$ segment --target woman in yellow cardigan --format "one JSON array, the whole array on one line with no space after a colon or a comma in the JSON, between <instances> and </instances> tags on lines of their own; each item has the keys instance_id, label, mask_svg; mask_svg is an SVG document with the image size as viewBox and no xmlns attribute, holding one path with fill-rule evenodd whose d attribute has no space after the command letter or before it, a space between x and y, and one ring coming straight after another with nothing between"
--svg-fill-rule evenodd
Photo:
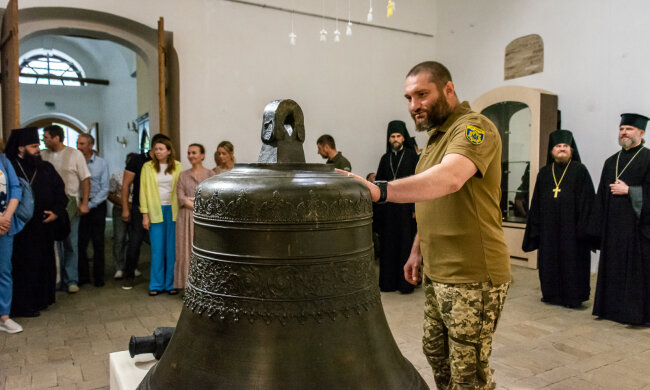
<instances>
[{"instance_id":1,"label":"woman in yellow cardigan","mask_svg":"<svg viewBox=\"0 0 650 390\"><path fill-rule=\"evenodd\" d=\"M178 210L177 192L176 188L179 175L182 169L181 163L175 160L175 151L169 139L160 138L153 143L154 159L144 164L141 172L140 185L140 211L143 217L143 227L149 231L151 246L151 271L149 291L150 296L158 295L162 291L166 291L172 295L179 293L174 288L173 283L175 256L175 223Z\"/></svg>"}]
</instances>

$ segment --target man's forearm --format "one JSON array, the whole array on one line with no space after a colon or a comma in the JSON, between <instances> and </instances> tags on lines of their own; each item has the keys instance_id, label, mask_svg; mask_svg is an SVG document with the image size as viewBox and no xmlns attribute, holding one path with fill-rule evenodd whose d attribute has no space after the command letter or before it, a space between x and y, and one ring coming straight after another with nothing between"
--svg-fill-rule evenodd
<instances>
[{"instance_id":1,"label":"man's forearm","mask_svg":"<svg viewBox=\"0 0 650 390\"><path fill-rule=\"evenodd\" d=\"M88 204L90 192L90 178L87 178L82 181L82 204Z\"/></svg>"},{"instance_id":2,"label":"man's forearm","mask_svg":"<svg viewBox=\"0 0 650 390\"><path fill-rule=\"evenodd\" d=\"M463 156L455 154L445 156L441 163L434 166L419 174L389 182L387 186L387 201L395 203L411 203L439 198L458 191L478 170L471 160Z\"/></svg>"},{"instance_id":3,"label":"man's forearm","mask_svg":"<svg viewBox=\"0 0 650 390\"><path fill-rule=\"evenodd\" d=\"M127 170L124 171L121 193L122 205L123 210L129 210L129 206L128 202L129 196L129 191L130 187L133 182L135 174Z\"/></svg>"}]
</instances>

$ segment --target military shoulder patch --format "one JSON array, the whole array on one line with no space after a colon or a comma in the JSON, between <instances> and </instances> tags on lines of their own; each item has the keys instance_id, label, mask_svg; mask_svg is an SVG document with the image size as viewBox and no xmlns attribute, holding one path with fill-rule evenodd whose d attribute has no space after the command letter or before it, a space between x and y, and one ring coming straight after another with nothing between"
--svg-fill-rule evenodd
<instances>
[{"instance_id":1,"label":"military shoulder patch","mask_svg":"<svg viewBox=\"0 0 650 390\"><path fill-rule=\"evenodd\" d=\"M485 132L481 129L475 126L467 126L466 131L466 137L470 143L471 143L475 145L479 145L484 141L485 137Z\"/></svg>"}]
</instances>

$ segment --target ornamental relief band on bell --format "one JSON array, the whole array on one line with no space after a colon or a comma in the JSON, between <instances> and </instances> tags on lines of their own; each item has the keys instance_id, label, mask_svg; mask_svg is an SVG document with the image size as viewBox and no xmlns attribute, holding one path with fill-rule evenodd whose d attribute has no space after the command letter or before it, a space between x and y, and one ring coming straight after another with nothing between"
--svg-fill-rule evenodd
<instances>
[{"instance_id":1,"label":"ornamental relief band on bell","mask_svg":"<svg viewBox=\"0 0 650 390\"><path fill-rule=\"evenodd\" d=\"M188 283L193 287L211 294L240 298L279 300L291 301L304 299L327 298L353 294L362 289L375 285L378 276L373 259L373 254L370 249L363 254L316 264L308 262L278 265L228 262L211 259L192 253Z\"/></svg>"},{"instance_id":2,"label":"ornamental relief band on bell","mask_svg":"<svg viewBox=\"0 0 650 390\"><path fill-rule=\"evenodd\" d=\"M199 290L188 284L184 297L185 305L192 312L201 315L206 315L210 318L222 321L231 321L236 323L243 319L253 323L257 321L264 321L267 325L276 321L285 326L290 321L296 321L301 324L309 320L314 320L319 323L324 319L334 320L348 318L354 315L359 315L381 304L379 290L375 287L370 287L350 296L343 296L325 299L318 299L302 301L286 301L276 302L272 301L250 300L216 295Z\"/></svg>"},{"instance_id":3,"label":"ornamental relief band on bell","mask_svg":"<svg viewBox=\"0 0 650 390\"><path fill-rule=\"evenodd\" d=\"M274 191L270 199L260 200L251 200L246 190L240 191L234 200L224 199L223 195L218 191L207 194L203 193L203 189L200 185L195 192L194 217L212 220L225 220L232 221L255 222L292 223L319 221L337 221L364 218L370 218L372 214L372 203L367 193L359 192L359 196L355 199L348 198L339 193L337 198L332 201L326 201L315 191L309 190L308 197L290 201L283 198L278 190Z\"/></svg>"},{"instance_id":4,"label":"ornamental relief band on bell","mask_svg":"<svg viewBox=\"0 0 650 390\"><path fill-rule=\"evenodd\" d=\"M333 320L340 316L347 317L353 314L357 314L380 302L379 293L375 283L377 278L372 251L348 260L317 264L284 265L279 267L266 265L227 263L212 260L193 254L188 284L184 298L186 307L193 311L223 320L228 319L236 321L244 317L252 322L259 319L269 323L274 320L284 323L290 319L294 319L300 322L312 318L318 321L326 317Z\"/></svg>"}]
</instances>

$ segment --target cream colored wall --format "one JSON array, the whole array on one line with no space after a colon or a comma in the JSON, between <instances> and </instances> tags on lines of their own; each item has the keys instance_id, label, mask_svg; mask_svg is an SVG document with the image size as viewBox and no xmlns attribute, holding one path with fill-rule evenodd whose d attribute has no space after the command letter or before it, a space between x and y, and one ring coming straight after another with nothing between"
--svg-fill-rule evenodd
<instances>
[{"instance_id":1,"label":"cream colored wall","mask_svg":"<svg viewBox=\"0 0 650 390\"><path fill-rule=\"evenodd\" d=\"M650 15L650 2L643 0L616 1L612 0L568 0L504 0L480 2L470 0L444 1L440 0L438 12L445 18L438 18L437 54L450 68L455 79L459 96L471 101L491 89L506 85L517 85L545 89L559 96L558 106L562 113L563 128L573 131L583 161L597 185L604 160L618 150L617 131L621 112L636 112L650 116L650 73L647 66L650 61L650 26L645 15ZM517 38L532 33L539 34L544 42L545 55L544 72L504 82L503 72L505 48L508 43Z\"/></svg>"},{"instance_id":2,"label":"cream colored wall","mask_svg":"<svg viewBox=\"0 0 650 390\"><path fill-rule=\"evenodd\" d=\"M340 44L331 43L335 21L324 21L331 40L324 45L318 41L321 19L296 15L293 21L299 44L295 47L289 46L290 14L221 0L207 1L194 0L181 2L173 0L137 1L59 0L56 5L62 7L88 8L121 16L155 28L159 16L164 16L166 30L173 33L174 46L178 54L180 71L180 111L181 149L193 142L202 142L211 154L221 140L227 139L235 143L237 162L255 162L261 146L259 137L262 111L268 101L280 98L293 98L303 107L307 132L305 149L308 162L322 162L316 152L315 139L325 132L334 136L341 151L351 160L354 170L362 174L375 170L385 145L385 125L392 119L403 119L412 127L402 94L404 75L416 62L434 57L435 39L397 32L355 26L352 38L344 37ZM375 18L377 23L427 33L435 33L435 2L424 0L398 2L396 15L386 22L384 4L375 1ZM278 1L266 2L274 6L291 7L291 2L298 3L301 10L321 13L321 1ZM352 19L365 20L368 3L355 1L352 10ZM44 6L42 1L22 0L20 8ZM347 2L339 1L339 16L347 19ZM333 2L328 1L326 13L334 16ZM338 28L344 30L343 20ZM182 149L183 163L187 166Z\"/></svg>"}]
</instances>

